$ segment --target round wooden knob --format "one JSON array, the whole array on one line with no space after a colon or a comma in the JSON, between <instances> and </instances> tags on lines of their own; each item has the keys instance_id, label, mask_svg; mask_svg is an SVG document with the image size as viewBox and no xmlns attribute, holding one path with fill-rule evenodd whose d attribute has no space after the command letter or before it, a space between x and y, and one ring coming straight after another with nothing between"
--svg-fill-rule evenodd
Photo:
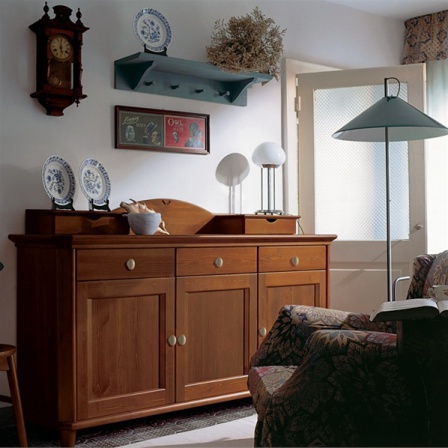
<instances>
[{"instance_id":1,"label":"round wooden knob","mask_svg":"<svg viewBox=\"0 0 448 448\"><path fill-rule=\"evenodd\" d=\"M184 346L186 343L186 336L182 334L178 338L178 343L180 346Z\"/></svg>"},{"instance_id":2,"label":"round wooden knob","mask_svg":"<svg viewBox=\"0 0 448 448\"><path fill-rule=\"evenodd\" d=\"M131 271L134 269L135 269L136 264L134 260L135 259L130 259L128 260L127 260L125 264L126 264L126 268Z\"/></svg>"},{"instance_id":3,"label":"round wooden knob","mask_svg":"<svg viewBox=\"0 0 448 448\"><path fill-rule=\"evenodd\" d=\"M219 258L216 258L214 262L215 266L219 268L223 266L223 262L224 263L222 258L221 257L217 257Z\"/></svg>"},{"instance_id":4,"label":"round wooden knob","mask_svg":"<svg viewBox=\"0 0 448 448\"><path fill-rule=\"evenodd\" d=\"M299 261L299 257L295 256L291 258L291 262L292 266L296 266L298 265L300 260Z\"/></svg>"}]
</instances>

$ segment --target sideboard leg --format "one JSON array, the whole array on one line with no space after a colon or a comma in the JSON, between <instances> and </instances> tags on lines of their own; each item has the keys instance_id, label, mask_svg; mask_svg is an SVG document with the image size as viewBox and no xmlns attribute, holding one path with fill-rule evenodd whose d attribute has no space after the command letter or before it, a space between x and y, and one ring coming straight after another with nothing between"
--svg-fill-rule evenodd
<instances>
[{"instance_id":1,"label":"sideboard leg","mask_svg":"<svg viewBox=\"0 0 448 448\"><path fill-rule=\"evenodd\" d=\"M76 430L61 430L63 429L59 430L59 435L60 443L61 447L75 447L76 437Z\"/></svg>"}]
</instances>

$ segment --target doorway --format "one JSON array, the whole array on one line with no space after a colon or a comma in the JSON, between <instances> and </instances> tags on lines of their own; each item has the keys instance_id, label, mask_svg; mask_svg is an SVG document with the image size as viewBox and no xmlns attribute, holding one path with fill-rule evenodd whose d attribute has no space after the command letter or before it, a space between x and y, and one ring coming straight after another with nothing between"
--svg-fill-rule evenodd
<instances>
[{"instance_id":1,"label":"doorway","mask_svg":"<svg viewBox=\"0 0 448 448\"><path fill-rule=\"evenodd\" d=\"M296 90L294 103L296 111L296 151L297 211L301 216L301 225L305 233L335 233L341 236L332 245L331 262L330 307L345 310L369 313L387 298L385 193L384 186L385 178L384 143L341 142L331 138L331 134L379 99L384 95L384 77L397 77L401 84L401 96L420 110L424 110L424 64L419 65L351 70L329 70L295 74ZM410 261L417 255L426 251L424 149L423 141L400 143L390 150L393 155L392 176L392 258L393 278L409 274ZM294 173L292 166L288 166L286 175L289 188L293 185ZM405 293L408 284L403 284L398 291L399 296ZM291 148L288 144L287 157L294 157ZM292 139L292 127L286 133ZM289 202L294 201L292 192L288 197Z\"/></svg>"}]
</instances>

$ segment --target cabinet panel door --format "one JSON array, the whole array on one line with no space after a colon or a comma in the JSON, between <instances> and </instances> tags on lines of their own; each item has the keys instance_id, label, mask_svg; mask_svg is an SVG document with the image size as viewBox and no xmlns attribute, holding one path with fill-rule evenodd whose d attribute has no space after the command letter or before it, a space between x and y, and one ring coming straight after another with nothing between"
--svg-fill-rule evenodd
<instances>
[{"instance_id":1,"label":"cabinet panel door","mask_svg":"<svg viewBox=\"0 0 448 448\"><path fill-rule=\"evenodd\" d=\"M319 271L284 272L282 273L269 273L259 274L259 282L258 286L259 290L259 320L258 324L259 344L263 339L266 331L270 330L278 315L280 308L285 305L304 305L320 307L327 307L327 296L326 271Z\"/></svg>"},{"instance_id":2,"label":"cabinet panel door","mask_svg":"<svg viewBox=\"0 0 448 448\"><path fill-rule=\"evenodd\" d=\"M176 309L177 323L176 374L176 401L187 401L247 391L247 376L250 357L256 348L257 274L241 274L236 275L182 277L177 279L177 302Z\"/></svg>"},{"instance_id":3,"label":"cabinet panel door","mask_svg":"<svg viewBox=\"0 0 448 448\"><path fill-rule=\"evenodd\" d=\"M86 282L78 284L77 309L77 353L78 393L77 402L79 419L108 415L168 404L174 402L174 364L175 348L168 345L167 340L169 336L174 334L174 278L164 279L144 279Z\"/></svg>"}]
</instances>

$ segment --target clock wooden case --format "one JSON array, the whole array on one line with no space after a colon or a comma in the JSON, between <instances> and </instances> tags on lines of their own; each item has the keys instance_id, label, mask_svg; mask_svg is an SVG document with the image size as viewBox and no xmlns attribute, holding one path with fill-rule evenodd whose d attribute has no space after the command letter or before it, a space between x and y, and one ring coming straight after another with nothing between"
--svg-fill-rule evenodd
<instances>
[{"instance_id":1,"label":"clock wooden case","mask_svg":"<svg viewBox=\"0 0 448 448\"><path fill-rule=\"evenodd\" d=\"M46 109L47 115L56 116L63 116L63 110L74 103L79 104L80 100L87 97L83 92L83 87L81 83L82 69L82 55L83 33L88 30L81 21L82 14L79 9L76 15L77 19L74 23L70 18L72 10L66 6L60 5L53 7L55 16L52 20L48 14L49 8L45 2L44 13L41 19L28 27L36 34L36 91L32 93L31 97L38 99L39 103Z\"/></svg>"}]
</instances>

